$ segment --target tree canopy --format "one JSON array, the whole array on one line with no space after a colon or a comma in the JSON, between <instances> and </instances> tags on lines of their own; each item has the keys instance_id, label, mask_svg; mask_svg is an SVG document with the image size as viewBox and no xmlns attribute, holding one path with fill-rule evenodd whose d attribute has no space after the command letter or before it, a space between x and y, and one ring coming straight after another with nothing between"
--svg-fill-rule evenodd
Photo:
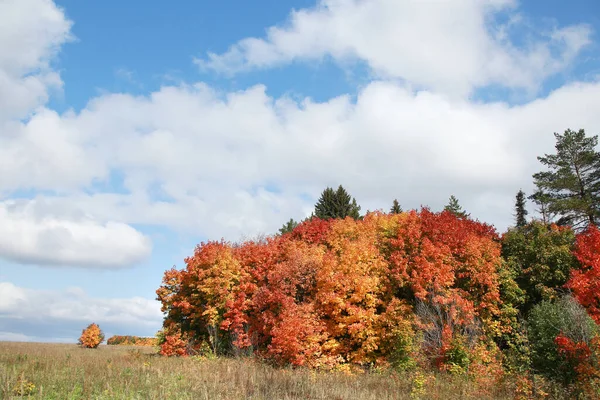
<instances>
[{"instance_id":1,"label":"tree canopy","mask_svg":"<svg viewBox=\"0 0 600 400\"><path fill-rule=\"evenodd\" d=\"M444 211L447 211L451 213L460 218L466 218L470 215L463 210L461 205L459 203L458 199L453 195L451 195L449 199L449 203L444 207Z\"/></svg>"},{"instance_id":2,"label":"tree canopy","mask_svg":"<svg viewBox=\"0 0 600 400\"><path fill-rule=\"evenodd\" d=\"M403 212L403 211L397 199L394 199L392 206L390 209L390 213L393 214L398 214Z\"/></svg>"},{"instance_id":3,"label":"tree canopy","mask_svg":"<svg viewBox=\"0 0 600 400\"><path fill-rule=\"evenodd\" d=\"M525 207L525 193L520 189L516 196L515 208L515 212L516 226L519 227L525 226L527 223L526 217L528 213Z\"/></svg>"},{"instance_id":4,"label":"tree canopy","mask_svg":"<svg viewBox=\"0 0 600 400\"><path fill-rule=\"evenodd\" d=\"M574 131L568 129L562 134L555 133L556 143L556 154L547 154L537 158L549 170L536 173L533 176L537 191L534 198L546 208L548 213L554 213L560 216L560 224L570 225L577 229L584 228L589 224L595 224L600 214L600 155L595 149L598 143L598 136L587 137L584 130Z\"/></svg>"},{"instance_id":5,"label":"tree canopy","mask_svg":"<svg viewBox=\"0 0 600 400\"><path fill-rule=\"evenodd\" d=\"M343 219L349 216L354 219L359 219L361 207L357 204L356 200L340 185L337 190L327 187L322 193L315 206L315 210L314 215L319 218L324 220L333 219Z\"/></svg>"}]
</instances>

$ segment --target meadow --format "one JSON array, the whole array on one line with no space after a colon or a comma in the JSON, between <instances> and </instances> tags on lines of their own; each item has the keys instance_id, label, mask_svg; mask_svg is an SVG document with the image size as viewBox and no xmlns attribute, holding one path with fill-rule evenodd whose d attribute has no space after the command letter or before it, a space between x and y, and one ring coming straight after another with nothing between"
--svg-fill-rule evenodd
<instances>
[{"instance_id":1,"label":"meadow","mask_svg":"<svg viewBox=\"0 0 600 400\"><path fill-rule=\"evenodd\" d=\"M97 349L83 349L74 344L59 344L0 342L0 399L54 399L58 400L93 399L232 399L324 399L335 400L358 399L364 400L407 399L513 399L508 386L488 395L476 392L466 379L445 374L429 375L413 373L370 372L350 375L343 372L317 372L304 369L276 368L251 358L227 358L211 359L195 357L157 357L155 348L147 347L102 345Z\"/></svg>"}]
</instances>

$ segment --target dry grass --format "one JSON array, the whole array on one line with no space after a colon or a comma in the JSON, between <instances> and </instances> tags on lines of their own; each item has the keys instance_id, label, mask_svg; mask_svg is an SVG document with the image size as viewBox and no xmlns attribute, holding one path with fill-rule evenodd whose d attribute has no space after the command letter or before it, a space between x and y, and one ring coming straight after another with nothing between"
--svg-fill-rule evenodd
<instances>
[{"instance_id":1,"label":"dry grass","mask_svg":"<svg viewBox=\"0 0 600 400\"><path fill-rule=\"evenodd\" d=\"M352 399L370 400L401 399L481 399L486 397L474 390L473 386L463 379L441 375L425 378L414 374L368 373L353 375L341 373L317 373L301 369L277 369L251 359L224 359L210 360L194 358L164 358L153 354L153 348L122 346L101 346L97 349L82 349L74 345L0 342L0 399L28 398L41 399L210 399L329 399L333 400ZM504 393L496 393L490 398L497 399L511 398Z\"/></svg>"}]
</instances>

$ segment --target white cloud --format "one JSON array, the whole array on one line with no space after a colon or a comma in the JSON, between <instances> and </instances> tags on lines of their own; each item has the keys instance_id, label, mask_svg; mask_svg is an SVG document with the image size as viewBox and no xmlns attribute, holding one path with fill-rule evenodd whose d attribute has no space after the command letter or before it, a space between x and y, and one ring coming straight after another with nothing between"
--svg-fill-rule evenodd
<instances>
[{"instance_id":1,"label":"white cloud","mask_svg":"<svg viewBox=\"0 0 600 400\"><path fill-rule=\"evenodd\" d=\"M50 62L64 43L71 39L70 32L71 22L67 20L62 10L51 0L2 0L0 4L0 127L4 120L12 118L23 118L39 105L44 104L48 98L48 91L52 88L59 88L62 84L59 75L51 69Z\"/></svg>"},{"instance_id":2,"label":"white cloud","mask_svg":"<svg viewBox=\"0 0 600 400\"><path fill-rule=\"evenodd\" d=\"M152 335L161 327L162 315L159 302L140 297L124 298L97 298L88 296L82 289L52 290L36 290L19 287L9 282L0 282L0 340L37 341L66 341L58 338L70 338L71 343L76 341L82 331L89 323L97 322L107 335L115 334ZM20 295L16 298L11 296L16 293Z\"/></svg>"},{"instance_id":3,"label":"white cloud","mask_svg":"<svg viewBox=\"0 0 600 400\"><path fill-rule=\"evenodd\" d=\"M89 141L85 132L74 130L55 112L41 107L26 123L14 122L5 124L3 134L0 134L0 175L4 178L0 179L0 192L7 192L18 189L28 189L33 188L41 190L70 191L86 186L94 179L103 179L109 175L105 158L111 155L97 153L94 148L96 144Z\"/></svg>"},{"instance_id":4,"label":"white cloud","mask_svg":"<svg viewBox=\"0 0 600 400\"><path fill-rule=\"evenodd\" d=\"M150 240L130 226L120 222L101 223L79 212L75 208L63 209L57 208L42 200L8 200L0 203L0 257L23 263L33 263L43 265L63 265L83 267L112 268L126 267L141 261L148 257L151 251Z\"/></svg>"},{"instance_id":5,"label":"white cloud","mask_svg":"<svg viewBox=\"0 0 600 400\"><path fill-rule=\"evenodd\" d=\"M266 68L289 63L296 60L318 60L328 55L343 63L349 60L361 60L367 63L373 72L384 77L401 78L416 85L448 93L462 95L469 94L474 88L492 85L533 90L546 78L562 70L571 63L580 50L590 42L591 28L585 25L558 27L538 33L536 27L526 30L531 37L525 47L515 45L510 38L511 30L519 29L520 36L527 25L522 22L514 0L458 0L434 1L384 0L320 0L314 8L292 11L286 25L269 27L264 38L246 38L233 45L224 54L208 53L207 58L195 59L200 67L227 73L234 73L254 68ZM508 22L498 24L497 19L508 14Z\"/></svg>"},{"instance_id":6,"label":"white cloud","mask_svg":"<svg viewBox=\"0 0 600 400\"><path fill-rule=\"evenodd\" d=\"M514 193L520 188L531 189L531 174L539 169L536 156L553 150L553 131L583 127L593 134L600 131L600 116L590 106L600 95L600 83L572 84L554 91L550 96L515 107L501 102L481 104L454 95L492 82L511 87L525 87L568 64L588 41L589 29L580 25L553 29L545 40L534 41L525 49L511 45L508 32L517 21L513 2L469 0L439 3L434 9L426 2L330 0L313 9L293 12L289 26L270 29L266 39L244 41L233 47L233 53L213 57L211 66L233 68L265 66L329 54L337 59L358 58L367 61L375 71L386 76L398 76L433 89L416 91L413 84L394 81L373 81L358 91L356 100L344 95L321 102L269 97L262 85L227 94L203 83L166 86L146 96L108 94L92 99L83 111L59 114L42 106L48 86L31 91L35 99L0 117L0 196L0 255L17 261L64 265L115 267L133 264L149 254L151 244L130 224L150 224L191 232L205 237L234 239L263 232L272 233L291 217L301 218L310 213L315 198L325 186L343 184L365 209L387 208L396 197L406 209L426 205L439 210L453 193L473 216L497 225L501 230L511 223ZM7 27L0 23L0 53L16 56L0 58L0 71L18 86L29 77L52 72L50 62L60 45L69 39L70 22L51 1L36 0L16 1L1 2L15 20ZM19 190L44 191L33 200L9 200ZM498 11L507 12L513 19L503 26L489 24ZM37 20L45 36L23 28ZM20 121L24 109L31 118ZM36 42L31 49L23 44Z\"/></svg>"},{"instance_id":7,"label":"white cloud","mask_svg":"<svg viewBox=\"0 0 600 400\"><path fill-rule=\"evenodd\" d=\"M512 202L517 189L531 189L531 174L541 169L536 156L553 150L553 132L584 127L592 134L600 130L600 116L589 106L600 94L600 83L574 84L560 88L545 98L520 106L510 106L504 103L477 104L426 91L414 92L400 84L374 81L360 91L355 102L345 95L319 104L306 98L300 102L267 96L262 85L234 93L220 93L205 85L165 87L147 97L108 95L95 99L79 114L70 113L56 118L54 129L59 139L64 137L63 128L93 145L76 147L84 159L102 160L99 169L120 171L125 189L113 193L110 188L88 192L74 191L58 196L50 194L38 197L49 210L83 209L99 220L165 226L214 238L225 237L233 239L262 232L273 232L290 217L301 218L310 212L314 199L326 185L344 184L365 209L386 208L396 196L405 208L427 205L439 210L451 194L455 194L472 215L504 229L512 221ZM6 171L16 181L26 181L26 176L16 169ZM56 181L73 179L69 170L55 175ZM111 243L115 246L128 241L118 240ZM93 182L89 173L87 187Z\"/></svg>"}]
</instances>

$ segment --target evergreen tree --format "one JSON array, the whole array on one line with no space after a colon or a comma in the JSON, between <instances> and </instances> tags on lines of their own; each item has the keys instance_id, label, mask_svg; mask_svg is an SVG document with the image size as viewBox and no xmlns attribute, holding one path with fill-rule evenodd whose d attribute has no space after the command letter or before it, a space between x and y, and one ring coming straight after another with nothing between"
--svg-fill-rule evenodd
<instances>
[{"instance_id":1,"label":"evergreen tree","mask_svg":"<svg viewBox=\"0 0 600 400\"><path fill-rule=\"evenodd\" d=\"M390 210L390 213L393 214L399 214L403 212L403 211L397 199L394 199L393 204Z\"/></svg>"},{"instance_id":2,"label":"evergreen tree","mask_svg":"<svg viewBox=\"0 0 600 400\"><path fill-rule=\"evenodd\" d=\"M460 218L466 218L471 214L467 214L462 208L459 203L457 198L453 195L451 195L449 199L449 203L444 207L444 211L447 211L451 213Z\"/></svg>"},{"instance_id":3,"label":"evergreen tree","mask_svg":"<svg viewBox=\"0 0 600 400\"><path fill-rule=\"evenodd\" d=\"M577 132L567 129L562 135L555 132L556 144L556 154L546 155L537 159L550 170L533 174L534 181L538 189L538 199L545 203L547 213L559 215L561 223L570 225L576 228L582 228L597 221L600 214L600 154L595 149L598 143L598 136L586 137L585 132L582 128Z\"/></svg>"},{"instance_id":4,"label":"evergreen tree","mask_svg":"<svg viewBox=\"0 0 600 400\"><path fill-rule=\"evenodd\" d=\"M524 227L527 223L526 216L528 212L525 207L525 193L520 189L516 196L515 209L516 211L515 215L516 221L516 227Z\"/></svg>"},{"instance_id":5,"label":"evergreen tree","mask_svg":"<svg viewBox=\"0 0 600 400\"><path fill-rule=\"evenodd\" d=\"M279 233L282 235L290 232L295 228L298 226L298 222L296 222L292 217L287 223L283 224L282 228L279 229Z\"/></svg>"},{"instance_id":6,"label":"evergreen tree","mask_svg":"<svg viewBox=\"0 0 600 400\"><path fill-rule=\"evenodd\" d=\"M360 219L360 208L355 199L350 196L344 188L340 185L337 190L337 191L329 187L324 190L315 206L315 216L321 219L326 219L345 218L349 216L354 219Z\"/></svg>"}]
</instances>

